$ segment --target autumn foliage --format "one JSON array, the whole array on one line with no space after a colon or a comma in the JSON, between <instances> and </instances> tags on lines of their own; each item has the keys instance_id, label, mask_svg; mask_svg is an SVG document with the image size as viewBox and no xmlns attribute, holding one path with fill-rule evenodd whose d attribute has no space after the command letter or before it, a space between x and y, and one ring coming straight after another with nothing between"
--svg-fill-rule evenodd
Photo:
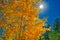
<instances>
[{"instance_id":1,"label":"autumn foliage","mask_svg":"<svg viewBox=\"0 0 60 40\"><path fill-rule=\"evenodd\" d=\"M2 37L6 38L4 39L7 40L36 40L43 34L48 30L50 30L48 28L44 28L45 24L45 21L42 20L38 18L38 16L41 10L38 8L38 4L43 2L41 1L43 0L9 0L11 1L7 0L3 0L5 1L0 0L0 4L1 12L0 10L1 13L0 14L2 14L2 16L0 16L0 26L2 29L2 30L6 29L6 31L3 35ZM4 21L3 19L4 17Z\"/></svg>"}]
</instances>

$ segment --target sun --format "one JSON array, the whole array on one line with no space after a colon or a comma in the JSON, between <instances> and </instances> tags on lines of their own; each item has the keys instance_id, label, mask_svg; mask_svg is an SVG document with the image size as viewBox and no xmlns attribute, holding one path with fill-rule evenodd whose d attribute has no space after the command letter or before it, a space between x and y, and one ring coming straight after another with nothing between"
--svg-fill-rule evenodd
<instances>
[{"instance_id":1,"label":"sun","mask_svg":"<svg viewBox=\"0 0 60 40\"><path fill-rule=\"evenodd\" d=\"M38 6L40 7L38 8L43 9L44 7L44 5L42 4Z\"/></svg>"}]
</instances>

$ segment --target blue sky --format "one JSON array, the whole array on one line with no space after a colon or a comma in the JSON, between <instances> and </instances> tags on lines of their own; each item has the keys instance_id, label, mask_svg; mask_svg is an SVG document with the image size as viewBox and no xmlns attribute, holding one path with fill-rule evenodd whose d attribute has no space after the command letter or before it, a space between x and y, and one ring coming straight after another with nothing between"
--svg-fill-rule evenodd
<instances>
[{"instance_id":1,"label":"blue sky","mask_svg":"<svg viewBox=\"0 0 60 40\"><path fill-rule=\"evenodd\" d=\"M47 2L48 9L47 7L48 11L47 9L46 11L41 13L39 16L41 19L44 15L44 17L48 17L48 21L47 24L51 24L49 25L53 26L53 24L56 18L60 18L60 0L43 0L46 4Z\"/></svg>"}]
</instances>

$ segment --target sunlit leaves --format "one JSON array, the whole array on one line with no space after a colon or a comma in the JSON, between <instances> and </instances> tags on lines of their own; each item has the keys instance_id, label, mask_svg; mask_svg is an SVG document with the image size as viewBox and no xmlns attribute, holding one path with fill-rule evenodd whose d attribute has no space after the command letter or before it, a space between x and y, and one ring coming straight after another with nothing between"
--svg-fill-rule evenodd
<instances>
[{"instance_id":1,"label":"sunlit leaves","mask_svg":"<svg viewBox=\"0 0 60 40\"><path fill-rule=\"evenodd\" d=\"M32 6L32 4L37 4L39 0L38 1L34 0L15 0L11 2L11 0L10 2L9 0L10 4L8 4L8 0L5 1L7 2L6 5L0 7L4 8L2 10L4 13L5 19L6 17L5 22L1 23L0 21L0 25L2 25L2 27L5 31L6 30L6 31L3 37L6 39L4 40L9 40L7 39L12 40L16 40L14 39L19 40L37 40L39 37L40 36L46 32L47 29L48 31L48 28L44 28L43 26L45 26L45 22L42 20L41 20L38 18L39 10L37 6L38 5ZM42 2L41 0L40 2ZM1 16L1 15L0 14L0 16ZM0 19L1 19L1 18L0 17ZM5 29L5 28L6 28L7 29Z\"/></svg>"}]
</instances>

